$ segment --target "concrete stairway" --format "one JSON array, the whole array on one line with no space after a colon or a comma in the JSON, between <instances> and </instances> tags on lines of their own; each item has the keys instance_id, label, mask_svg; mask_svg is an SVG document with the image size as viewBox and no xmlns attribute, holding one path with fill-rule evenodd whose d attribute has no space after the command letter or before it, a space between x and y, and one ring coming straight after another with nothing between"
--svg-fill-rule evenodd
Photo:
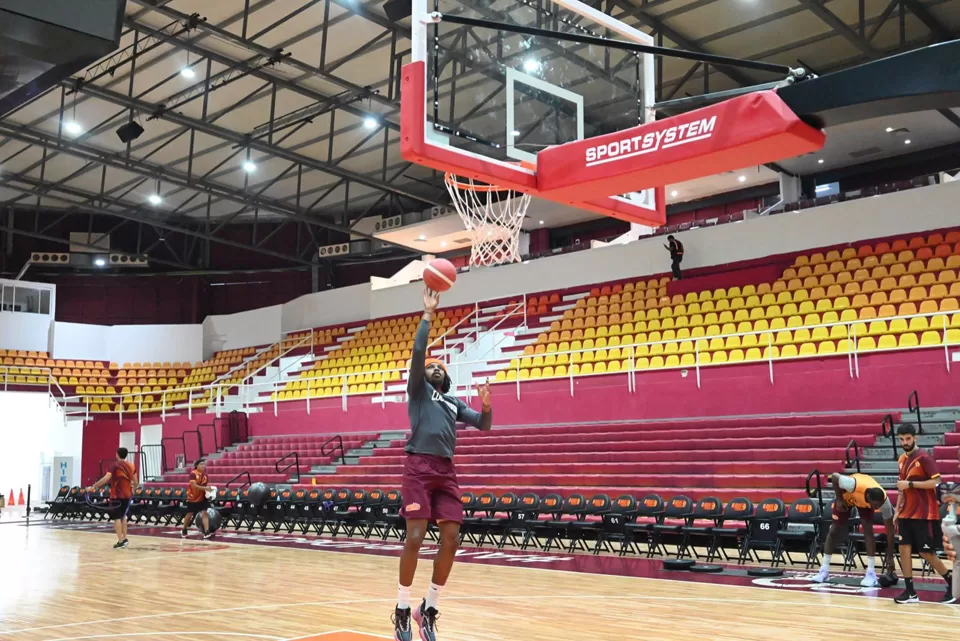
<instances>
[{"instance_id":1,"label":"concrete stairway","mask_svg":"<svg viewBox=\"0 0 960 641\"><path fill-rule=\"evenodd\" d=\"M885 489L895 490L899 475L897 459L902 453L896 434L896 429L903 424L918 426L916 414L904 410L901 421L895 423L893 437L879 435L879 425L876 445L860 448L860 471L874 477ZM932 454L935 446L943 444L945 434L956 430L957 421L960 420L960 408L939 408L928 410L921 410L920 417L922 431L918 436L918 446ZM847 473L856 473L858 468L854 465L846 468ZM833 499L833 492L825 489L823 497Z\"/></svg>"}]
</instances>

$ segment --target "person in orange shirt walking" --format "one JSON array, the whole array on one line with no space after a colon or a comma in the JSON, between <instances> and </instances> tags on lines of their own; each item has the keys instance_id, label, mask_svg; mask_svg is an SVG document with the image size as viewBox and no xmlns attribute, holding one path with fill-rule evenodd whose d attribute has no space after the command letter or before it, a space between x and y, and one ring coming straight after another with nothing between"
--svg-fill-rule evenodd
<instances>
[{"instance_id":1,"label":"person in orange shirt walking","mask_svg":"<svg viewBox=\"0 0 960 641\"><path fill-rule=\"evenodd\" d=\"M919 598L915 591L912 576L912 555L915 550L947 582L946 593L940 602L946 604L955 603L952 587L952 574L934 552L943 540L936 488L941 478L933 458L926 452L917 447L916 430L911 424L900 425L897 431L902 453L899 459L899 480L897 486L899 492L896 512L900 537L900 558L906 586L905 591L893 600L897 603L918 603Z\"/></svg>"},{"instance_id":2,"label":"person in orange shirt walking","mask_svg":"<svg viewBox=\"0 0 960 641\"><path fill-rule=\"evenodd\" d=\"M135 466L126 460L129 453L126 448L120 447L117 451L117 458L104 476L86 491L93 493L109 483L110 487L110 517L114 524L114 528L118 539L113 549L119 549L128 547L127 530L127 519L134 488L139 485Z\"/></svg>"},{"instance_id":3,"label":"person in orange shirt walking","mask_svg":"<svg viewBox=\"0 0 960 641\"><path fill-rule=\"evenodd\" d=\"M194 519L195 515L199 514L202 524L203 538L208 539L214 535L210 530L209 518L207 509L211 506L206 493L212 489L208 484L208 477L205 472L205 459L200 459L195 462L187 491L187 512L184 516L182 524L181 538L187 537L189 528Z\"/></svg>"}]
</instances>

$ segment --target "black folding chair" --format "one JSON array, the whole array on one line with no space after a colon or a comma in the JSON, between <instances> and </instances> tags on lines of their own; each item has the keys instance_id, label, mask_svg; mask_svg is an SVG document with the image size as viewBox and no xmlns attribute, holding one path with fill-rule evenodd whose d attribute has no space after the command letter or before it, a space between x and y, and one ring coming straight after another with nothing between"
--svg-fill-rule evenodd
<instances>
[{"instance_id":1,"label":"black folding chair","mask_svg":"<svg viewBox=\"0 0 960 641\"><path fill-rule=\"evenodd\" d=\"M682 538L678 558L682 558L687 555L688 548L692 552L692 556L697 559L703 558L697 551L696 546L697 542L705 542L707 549L706 557L709 557L713 549L713 543L715 539L714 530L717 526L723 513L723 505L717 497L709 496L700 499L695 506L690 523L682 527Z\"/></svg>"},{"instance_id":2,"label":"black folding chair","mask_svg":"<svg viewBox=\"0 0 960 641\"><path fill-rule=\"evenodd\" d=\"M749 523L748 530L739 563L755 560L761 562L759 551L768 551L773 559L779 540L777 532L782 530L786 515L785 507L781 499L769 498L760 502L757 506L754 516Z\"/></svg>"},{"instance_id":3,"label":"black folding chair","mask_svg":"<svg viewBox=\"0 0 960 641\"><path fill-rule=\"evenodd\" d=\"M712 539L706 559L707 564L717 559L719 552L727 562L732 558L726 551L729 547L738 551L735 558L742 560L744 556L743 549L754 512L754 506L750 499L743 497L735 497L724 507L721 518L717 526L712 531Z\"/></svg>"},{"instance_id":4,"label":"black folding chair","mask_svg":"<svg viewBox=\"0 0 960 641\"><path fill-rule=\"evenodd\" d=\"M518 503L518 497L513 493L508 492L498 497L492 511L491 515L480 519L481 534L478 546L482 548L488 536L492 542L502 541L503 535L507 526L510 522ZM501 547L499 542L496 547Z\"/></svg>"},{"instance_id":5,"label":"black folding chair","mask_svg":"<svg viewBox=\"0 0 960 641\"><path fill-rule=\"evenodd\" d=\"M609 543L619 541L621 545L621 553L624 551L628 537L627 526L635 520L637 513L637 501L632 495L622 495L611 503L610 510L602 515L602 525L598 533L596 543L594 547L594 554L598 555L601 551L614 552Z\"/></svg>"},{"instance_id":6,"label":"black folding chair","mask_svg":"<svg viewBox=\"0 0 960 641\"><path fill-rule=\"evenodd\" d=\"M777 530L777 545L774 552L772 563L775 567L781 563L794 563L791 553L803 552L805 556L805 567L808 569L816 565L819 554L820 530L822 522L822 517L819 503L809 498L800 498L791 505L781 528Z\"/></svg>"},{"instance_id":7,"label":"black folding chair","mask_svg":"<svg viewBox=\"0 0 960 641\"><path fill-rule=\"evenodd\" d=\"M589 552L586 541L597 541L603 526L603 516L610 511L611 502L608 496L604 494L598 494L588 501L584 510L582 520L569 522L567 530L569 540L568 551L573 552L579 549Z\"/></svg>"},{"instance_id":8,"label":"black folding chair","mask_svg":"<svg viewBox=\"0 0 960 641\"><path fill-rule=\"evenodd\" d=\"M559 512L556 517L542 523L538 529L538 536L542 531L546 537L546 541L542 547L543 551L550 551L556 542L558 549L563 550L563 544L559 542L568 536L569 528L571 523L583 520L586 508L586 501L582 494L572 494L564 499Z\"/></svg>"},{"instance_id":9,"label":"black folding chair","mask_svg":"<svg viewBox=\"0 0 960 641\"><path fill-rule=\"evenodd\" d=\"M510 513L510 519L504 525L498 548L503 549L508 541L515 547L524 550L529 547L530 541L534 539L535 526L540 514L541 498L535 494L529 493L520 497L517 507ZM518 540L522 536L522 541Z\"/></svg>"},{"instance_id":10,"label":"black folding chair","mask_svg":"<svg viewBox=\"0 0 960 641\"><path fill-rule=\"evenodd\" d=\"M682 557L685 552L681 546L683 539L683 527L688 526L694 511L694 503L690 498L684 495L676 495L666 502L661 522L654 524L652 528L654 549L665 556L669 555L667 545L673 545L678 559Z\"/></svg>"},{"instance_id":11,"label":"black folding chair","mask_svg":"<svg viewBox=\"0 0 960 641\"><path fill-rule=\"evenodd\" d=\"M637 505L637 515L636 520L625 525L627 536L625 543L621 550L620 556L624 556L629 552L633 552L639 555L640 551L636 541L641 538L645 540L648 546L647 553L648 558L652 557L655 552L653 527L662 521L665 509L663 498L656 494L649 494Z\"/></svg>"}]
</instances>

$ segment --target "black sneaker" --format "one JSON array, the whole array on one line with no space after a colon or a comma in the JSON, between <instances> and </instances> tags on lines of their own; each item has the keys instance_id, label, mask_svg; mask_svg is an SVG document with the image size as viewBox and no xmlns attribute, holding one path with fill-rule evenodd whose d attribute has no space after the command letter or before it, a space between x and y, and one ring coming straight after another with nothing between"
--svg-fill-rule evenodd
<instances>
[{"instance_id":1,"label":"black sneaker","mask_svg":"<svg viewBox=\"0 0 960 641\"><path fill-rule=\"evenodd\" d=\"M413 617L418 624L420 629L420 636L422 641L436 641L436 620L439 614L435 607L427 608L425 599L419 608L414 612Z\"/></svg>"},{"instance_id":2,"label":"black sneaker","mask_svg":"<svg viewBox=\"0 0 960 641\"><path fill-rule=\"evenodd\" d=\"M952 586L948 583L946 591L944 595L940 601L941 604L953 604L957 602L957 600L954 596L952 592Z\"/></svg>"},{"instance_id":3,"label":"black sneaker","mask_svg":"<svg viewBox=\"0 0 960 641\"><path fill-rule=\"evenodd\" d=\"M916 603L920 602L919 598L915 591L909 590L904 590L904 592L893 600L898 604Z\"/></svg>"},{"instance_id":4,"label":"black sneaker","mask_svg":"<svg viewBox=\"0 0 960 641\"><path fill-rule=\"evenodd\" d=\"M182 529L180 534L181 538L187 538L189 535L189 533L187 529Z\"/></svg>"},{"instance_id":5,"label":"black sneaker","mask_svg":"<svg viewBox=\"0 0 960 641\"><path fill-rule=\"evenodd\" d=\"M122 541L118 541L115 545L114 543L113 549L122 549L126 547L126 542Z\"/></svg>"},{"instance_id":6,"label":"black sneaker","mask_svg":"<svg viewBox=\"0 0 960 641\"><path fill-rule=\"evenodd\" d=\"M412 641L411 612L410 608L401 609L397 607L391 619L395 627L395 641Z\"/></svg>"}]
</instances>

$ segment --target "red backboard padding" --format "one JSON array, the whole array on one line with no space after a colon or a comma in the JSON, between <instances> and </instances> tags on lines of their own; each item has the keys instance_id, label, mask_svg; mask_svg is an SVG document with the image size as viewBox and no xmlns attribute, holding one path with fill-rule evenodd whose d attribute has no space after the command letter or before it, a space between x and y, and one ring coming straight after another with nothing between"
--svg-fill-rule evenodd
<instances>
[{"instance_id":1,"label":"red backboard padding","mask_svg":"<svg viewBox=\"0 0 960 641\"><path fill-rule=\"evenodd\" d=\"M772 90L748 94L678 116L646 124L627 130L548 148L538 153L537 186L543 197L580 201L680 182L714 174L746 168L818 151L825 143L825 133L802 122Z\"/></svg>"},{"instance_id":2,"label":"red backboard padding","mask_svg":"<svg viewBox=\"0 0 960 641\"><path fill-rule=\"evenodd\" d=\"M405 160L441 171L451 171L464 178L471 178L570 205L629 222L656 227L664 225L666 221L666 208L662 185L656 185L656 209L647 209L610 197L620 193L629 193L637 190L631 189L588 197L557 198L552 195L540 193L537 174L497 162L479 155L461 153L454 149L426 143L426 67L424 62L412 62L404 66L402 72L401 130L401 154Z\"/></svg>"}]
</instances>

